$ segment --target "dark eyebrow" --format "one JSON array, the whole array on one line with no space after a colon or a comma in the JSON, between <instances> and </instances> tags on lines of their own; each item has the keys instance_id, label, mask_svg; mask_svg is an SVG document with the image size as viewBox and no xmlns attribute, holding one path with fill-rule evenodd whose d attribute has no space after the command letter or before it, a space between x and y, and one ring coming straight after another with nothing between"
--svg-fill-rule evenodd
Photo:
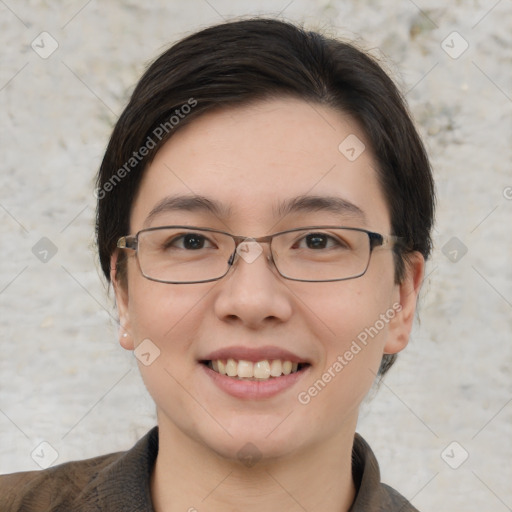
<instances>
[{"instance_id":1,"label":"dark eyebrow","mask_svg":"<svg viewBox=\"0 0 512 512\"><path fill-rule=\"evenodd\" d=\"M340 214L346 214L357 217L364 221L366 220L365 213L356 205L340 197L334 196L326 196L304 195L280 203L276 209L277 214L283 217L291 213L304 212L312 212L327 211Z\"/></svg>"},{"instance_id":2,"label":"dark eyebrow","mask_svg":"<svg viewBox=\"0 0 512 512\"><path fill-rule=\"evenodd\" d=\"M183 211L198 212L202 211L211 213L218 217L229 217L231 209L214 200L198 195L176 195L174 196L169 196L164 198L154 206L148 215L144 223L146 227L156 215L162 213L172 211Z\"/></svg>"},{"instance_id":3,"label":"dark eyebrow","mask_svg":"<svg viewBox=\"0 0 512 512\"><path fill-rule=\"evenodd\" d=\"M275 210L276 215L283 217L291 213L328 211L340 214L348 214L359 218L364 221L366 217L363 211L356 205L342 198L335 196L326 196L304 195L280 202ZM158 214L171 211L209 212L220 218L229 218L232 209L215 200L199 195L177 195L165 197L152 208L143 225L147 226Z\"/></svg>"}]
</instances>

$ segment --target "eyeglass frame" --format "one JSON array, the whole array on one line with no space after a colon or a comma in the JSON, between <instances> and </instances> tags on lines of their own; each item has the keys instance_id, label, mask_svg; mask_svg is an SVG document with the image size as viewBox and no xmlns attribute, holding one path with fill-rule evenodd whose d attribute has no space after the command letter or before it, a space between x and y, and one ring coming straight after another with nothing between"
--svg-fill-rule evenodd
<instances>
[{"instance_id":1,"label":"eyeglass frame","mask_svg":"<svg viewBox=\"0 0 512 512\"><path fill-rule=\"evenodd\" d=\"M132 235L126 235L119 238L117 242L116 247L120 249L125 249L134 250L136 257L139 269L143 277L149 280L166 284L197 284L217 281L226 276L234 264L238 248L241 243L246 242L269 243L270 256L268 260L272 262L279 275L284 278L289 280L303 282L335 282L355 279L363 276L368 270L373 250L377 247L388 247L393 248L403 241L403 237L392 235L385 235L362 228L353 228L355 227L325 225L317 226L306 226L278 232L268 235L256 238L239 235L234 235L224 231L211 228L204 228L196 226L180 225L170 225L145 228ZM227 263L228 265L226 272L219 277L205 280L195 281L170 281L153 278L146 275L141 268L138 252L138 238L141 233L160 230L170 229L179 228L210 232L225 235L231 237L235 243L235 248ZM342 278L322 280L313 280L292 278L282 274L275 262L272 250L272 241L274 237L285 234L300 231L317 229L341 229L366 233L369 239L369 254L368 261L364 270L358 275Z\"/></svg>"}]
</instances>

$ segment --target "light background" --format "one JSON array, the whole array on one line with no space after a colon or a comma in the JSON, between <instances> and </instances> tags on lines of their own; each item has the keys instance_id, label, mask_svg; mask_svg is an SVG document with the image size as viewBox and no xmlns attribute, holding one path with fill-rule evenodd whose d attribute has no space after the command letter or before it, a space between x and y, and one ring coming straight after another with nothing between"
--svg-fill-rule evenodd
<instances>
[{"instance_id":1,"label":"light background","mask_svg":"<svg viewBox=\"0 0 512 512\"><path fill-rule=\"evenodd\" d=\"M0 277L0 473L40 468L30 454L45 440L59 453L55 464L128 448L155 423L154 406L140 379L133 355L118 346L114 306L100 278L93 243L93 180L114 123L144 67L174 41L198 29L234 15L273 14L356 42L381 59L404 93L430 152L437 182L438 206L434 256L429 264L420 307L421 325L416 327L411 342L374 397L364 405L358 429L376 452L384 481L399 489L420 511L512 511L512 335L512 123L512 2L508 1L306 0L245 1L209 0L135 2L80 0L55 2L0 0L0 242L1 254ZM58 42L58 49L45 60L31 48L33 39L42 53L40 33L45 30ZM33 246L46 236L58 250L45 264L37 258ZM469 457L457 470L449 467L462 461L467 451ZM52 48L46 35L45 50Z\"/></svg>"}]
</instances>

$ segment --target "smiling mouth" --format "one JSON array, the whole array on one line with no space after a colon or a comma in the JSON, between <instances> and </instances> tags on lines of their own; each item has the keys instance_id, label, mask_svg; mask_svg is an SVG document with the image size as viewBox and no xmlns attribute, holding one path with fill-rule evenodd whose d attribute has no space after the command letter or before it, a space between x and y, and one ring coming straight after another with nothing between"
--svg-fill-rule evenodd
<instances>
[{"instance_id":1,"label":"smiling mouth","mask_svg":"<svg viewBox=\"0 0 512 512\"><path fill-rule=\"evenodd\" d=\"M277 359L271 360L263 360L255 362L244 360L237 360L230 358L228 359L204 360L200 362L215 372L225 376L240 380L257 381L263 381L277 378L299 372L310 366L310 363L300 363Z\"/></svg>"}]
</instances>

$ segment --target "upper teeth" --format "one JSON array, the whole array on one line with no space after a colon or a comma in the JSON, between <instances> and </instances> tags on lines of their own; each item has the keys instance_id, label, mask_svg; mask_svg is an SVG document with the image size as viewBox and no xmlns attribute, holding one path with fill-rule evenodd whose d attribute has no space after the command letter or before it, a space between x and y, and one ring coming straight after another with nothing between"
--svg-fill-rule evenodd
<instances>
[{"instance_id":1,"label":"upper teeth","mask_svg":"<svg viewBox=\"0 0 512 512\"><path fill-rule=\"evenodd\" d=\"M246 378L267 379L271 377L278 377L282 375L287 375L298 370L298 363L292 363L291 361L273 360L265 360L254 362L243 360L237 360L230 358L226 360L212 360L210 363L211 368L218 373L232 377Z\"/></svg>"}]
</instances>

